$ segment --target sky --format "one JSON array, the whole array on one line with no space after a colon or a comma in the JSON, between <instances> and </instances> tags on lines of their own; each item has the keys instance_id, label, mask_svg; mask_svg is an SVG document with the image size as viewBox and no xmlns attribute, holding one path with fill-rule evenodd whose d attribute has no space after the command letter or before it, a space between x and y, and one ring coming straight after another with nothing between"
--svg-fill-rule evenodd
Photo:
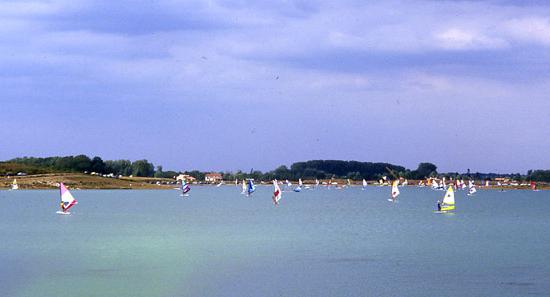
<instances>
[{"instance_id":1,"label":"sky","mask_svg":"<svg viewBox=\"0 0 550 297\"><path fill-rule=\"evenodd\" d=\"M550 169L550 1L362 1L358 0L320 1L86 1L64 0L36 1L0 1L0 161L23 156L96 155L106 159L145 159L170 170L269 170L298 161L328 159L388 162L415 169L419 162L434 162L440 172L525 172L529 169Z\"/></svg>"}]
</instances>

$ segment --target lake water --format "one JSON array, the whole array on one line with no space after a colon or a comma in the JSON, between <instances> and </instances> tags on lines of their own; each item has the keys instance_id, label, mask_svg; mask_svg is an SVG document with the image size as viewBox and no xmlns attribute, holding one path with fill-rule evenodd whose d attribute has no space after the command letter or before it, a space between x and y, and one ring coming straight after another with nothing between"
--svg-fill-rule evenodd
<instances>
[{"instance_id":1,"label":"lake water","mask_svg":"<svg viewBox=\"0 0 550 297\"><path fill-rule=\"evenodd\" d=\"M115 296L173 297L178 296L298 296L550 296L550 191L478 191L477 196L469 199L462 190L456 194L456 214L434 214L435 203L445 192L413 187L402 188L398 203L387 202L390 188L370 187L364 191L357 187L340 190L305 190L300 193L284 192L280 207L274 207L271 201L272 187L260 186L251 199L240 194L240 188L225 186L221 187L193 187L190 197L182 198L176 190L158 191L97 190L72 191L79 202L69 216L57 215L59 191L0 191L0 296L20 297Z\"/></svg>"}]
</instances>

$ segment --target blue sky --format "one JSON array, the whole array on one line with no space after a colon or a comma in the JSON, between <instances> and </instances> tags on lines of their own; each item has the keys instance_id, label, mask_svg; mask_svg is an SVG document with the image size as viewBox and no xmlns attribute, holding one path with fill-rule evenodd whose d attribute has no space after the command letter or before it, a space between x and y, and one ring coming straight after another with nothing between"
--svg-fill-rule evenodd
<instances>
[{"instance_id":1,"label":"blue sky","mask_svg":"<svg viewBox=\"0 0 550 297\"><path fill-rule=\"evenodd\" d=\"M392 162L414 169L419 162L431 161L442 171L518 172L550 166L550 5L545 1L326 1L51 1L0 1L0 122L1 158L81 154L98 155L106 159L147 159L168 169L232 170L269 169L296 161L315 159L333 159Z\"/></svg>"}]
</instances>

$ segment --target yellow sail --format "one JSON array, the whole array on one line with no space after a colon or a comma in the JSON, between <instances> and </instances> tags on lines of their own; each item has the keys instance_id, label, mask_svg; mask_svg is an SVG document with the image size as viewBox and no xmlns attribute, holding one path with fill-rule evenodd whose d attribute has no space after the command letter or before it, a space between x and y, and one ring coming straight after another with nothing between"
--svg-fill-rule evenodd
<instances>
[{"instance_id":1,"label":"yellow sail","mask_svg":"<svg viewBox=\"0 0 550 297\"><path fill-rule=\"evenodd\" d=\"M454 210L455 208L454 190L453 190L452 186L449 186L442 203L441 206L441 211L447 211Z\"/></svg>"},{"instance_id":2,"label":"yellow sail","mask_svg":"<svg viewBox=\"0 0 550 297\"><path fill-rule=\"evenodd\" d=\"M15 179L14 178L11 189L14 190L15 190L19 189L19 187L17 183L17 180Z\"/></svg>"}]
</instances>

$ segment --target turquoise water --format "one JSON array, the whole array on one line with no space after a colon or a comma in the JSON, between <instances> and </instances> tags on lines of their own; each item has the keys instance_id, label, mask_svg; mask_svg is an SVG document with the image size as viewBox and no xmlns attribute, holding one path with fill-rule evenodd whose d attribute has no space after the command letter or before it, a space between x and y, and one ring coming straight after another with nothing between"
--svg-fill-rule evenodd
<instances>
[{"instance_id":1,"label":"turquoise water","mask_svg":"<svg viewBox=\"0 0 550 297\"><path fill-rule=\"evenodd\" d=\"M145 296L150 297L197 296L529 296L550 296L550 192L515 191L501 192L480 190L474 198L468 198L462 190L456 194L457 210L455 214L434 214L435 203L445 192L413 187L402 188L398 203L387 202L390 188L370 187L364 192L358 187L339 190L305 190L300 193L284 192L280 207L275 208L271 201L272 187L260 186L251 199L239 194L241 188L225 187L193 187L190 197L181 198L178 191L72 191L79 202L68 216L56 215L59 191L0 191L0 295L17 297L70 296Z\"/></svg>"}]
</instances>

